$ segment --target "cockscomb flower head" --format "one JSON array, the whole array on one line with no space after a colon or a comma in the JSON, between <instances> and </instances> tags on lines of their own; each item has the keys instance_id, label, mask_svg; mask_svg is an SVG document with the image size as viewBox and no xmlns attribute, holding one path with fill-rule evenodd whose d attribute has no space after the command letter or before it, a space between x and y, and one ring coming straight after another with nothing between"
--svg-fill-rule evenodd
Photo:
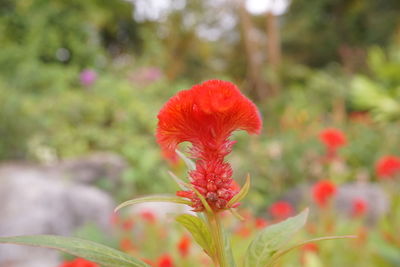
<instances>
[{"instance_id":1,"label":"cockscomb flower head","mask_svg":"<svg viewBox=\"0 0 400 267\"><path fill-rule=\"evenodd\" d=\"M378 160L377 164L376 165L376 172L378 177L383 179L390 178L399 173L400 173L400 157L393 156L391 155L387 155L389 156L385 156Z\"/></svg>"},{"instance_id":2,"label":"cockscomb flower head","mask_svg":"<svg viewBox=\"0 0 400 267\"><path fill-rule=\"evenodd\" d=\"M218 211L225 209L228 202L237 192L232 187L232 169L229 163L224 161L225 156L231 152L234 141L228 140L234 130L244 130L251 134L257 134L261 131L262 123L259 113L255 105L239 91L235 85L227 81L215 80L210 80L186 90L181 91L169 100L160 111L158 115L157 141L161 147L165 156L172 161L178 159L175 150L178 144L186 141L192 144L189 152L192 158L196 160L196 169L188 173L190 182L204 197L213 210ZM177 195L182 197L189 198L195 211L201 211L205 208L194 191L178 191Z\"/></svg>"},{"instance_id":3,"label":"cockscomb flower head","mask_svg":"<svg viewBox=\"0 0 400 267\"><path fill-rule=\"evenodd\" d=\"M326 155L328 160L336 159L337 155L337 150L341 147L345 145L346 145L347 141L345 134L341 131L337 129L331 128L327 128L320 132L319 137L322 143L325 145L326 149Z\"/></svg>"},{"instance_id":4,"label":"cockscomb flower head","mask_svg":"<svg viewBox=\"0 0 400 267\"><path fill-rule=\"evenodd\" d=\"M347 141L346 137L343 132L337 129L331 128L327 128L320 132L320 139L327 147L335 149L345 145Z\"/></svg>"},{"instance_id":5,"label":"cockscomb flower head","mask_svg":"<svg viewBox=\"0 0 400 267\"><path fill-rule=\"evenodd\" d=\"M313 187L312 190L314 201L321 207L326 207L329 202L329 201L336 193L336 187L332 182L327 180L317 182Z\"/></svg>"}]
</instances>

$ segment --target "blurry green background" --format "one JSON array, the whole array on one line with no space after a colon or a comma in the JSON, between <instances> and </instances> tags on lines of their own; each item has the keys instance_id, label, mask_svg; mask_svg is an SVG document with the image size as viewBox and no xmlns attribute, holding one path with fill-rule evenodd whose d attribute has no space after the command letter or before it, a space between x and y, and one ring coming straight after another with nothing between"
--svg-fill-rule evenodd
<instances>
[{"instance_id":1,"label":"blurry green background","mask_svg":"<svg viewBox=\"0 0 400 267\"><path fill-rule=\"evenodd\" d=\"M375 181L374 166L377 159L386 154L400 154L400 0L303 0L281 1L175 0L153 1L90 0L0 0L0 161L20 160L48 164L97 151L111 151L123 156L130 165L123 175L123 186L116 188L103 184L98 185L111 192L118 201L140 194L177 190L166 171L171 168L181 176L185 175L185 166L170 166L162 157L154 137L157 113L164 102L176 92L208 79L225 79L236 83L257 105L261 111L265 127L260 137L249 137L243 133L233 134L238 141L228 160L233 164L236 179L241 184L246 173L251 173L253 180L252 193L248 201L261 209L297 185L311 183L329 174L318 172L318 159L325 149L318 139L318 133L325 127L341 128L348 137L348 144L340 153L346 164L346 170L335 178L338 183L355 181L358 176L366 174L369 181Z\"/></svg>"}]
</instances>

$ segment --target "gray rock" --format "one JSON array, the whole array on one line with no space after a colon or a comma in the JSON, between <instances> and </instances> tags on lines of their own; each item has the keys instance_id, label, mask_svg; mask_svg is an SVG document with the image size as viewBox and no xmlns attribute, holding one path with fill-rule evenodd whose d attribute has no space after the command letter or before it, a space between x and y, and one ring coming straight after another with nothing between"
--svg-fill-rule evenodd
<instances>
[{"instance_id":1,"label":"gray rock","mask_svg":"<svg viewBox=\"0 0 400 267\"><path fill-rule=\"evenodd\" d=\"M0 165L0 236L6 236L40 234L70 235L78 228L88 223L93 223L105 230L109 229L110 217L115 206L110 196L94 187L87 185L76 184L67 179L60 179L55 172L39 166L15 165ZM9 245L0 245L0 267L55 267L60 263L59 254L52 250Z\"/></svg>"},{"instance_id":2,"label":"gray rock","mask_svg":"<svg viewBox=\"0 0 400 267\"><path fill-rule=\"evenodd\" d=\"M365 201L367 205L367 210L365 216L365 220L369 225L373 225L377 223L378 219L385 215L389 210L390 202L388 197L381 187L377 184L362 182L357 182L340 186L337 195L335 199L335 206L338 212L347 216L351 216L353 209L353 202L358 199Z\"/></svg>"}]
</instances>

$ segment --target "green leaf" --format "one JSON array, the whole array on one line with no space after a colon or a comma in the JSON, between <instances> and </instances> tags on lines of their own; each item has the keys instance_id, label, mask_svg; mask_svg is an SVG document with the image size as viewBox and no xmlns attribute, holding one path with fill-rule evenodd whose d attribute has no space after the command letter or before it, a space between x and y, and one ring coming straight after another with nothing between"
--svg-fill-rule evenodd
<instances>
[{"instance_id":1,"label":"green leaf","mask_svg":"<svg viewBox=\"0 0 400 267\"><path fill-rule=\"evenodd\" d=\"M272 258L278 251L282 249L293 236L297 232L305 225L308 215L308 209L306 209L298 215L290 218L282 222L273 225L266 228L259 234L256 237L251 243L248 248L245 256L244 265L246 267L260 267L271 266L270 263Z\"/></svg>"},{"instance_id":2,"label":"green leaf","mask_svg":"<svg viewBox=\"0 0 400 267\"><path fill-rule=\"evenodd\" d=\"M225 231L223 231L224 245L225 253L227 260L227 262L229 267L236 267L236 264L234 259L232 250L231 246L231 242L230 237L229 237L227 232Z\"/></svg>"},{"instance_id":3,"label":"green leaf","mask_svg":"<svg viewBox=\"0 0 400 267\"><path fill-rule=\"evenodd\" d=\"M185 163L189 170L195 170L196 166L194 162L177 149L175 151L178 155Z\"/></svg>"},{"instance_id":4,"label":"green leaf","mask_svg":"<svg viewBox=\"0 0 400 267\"><path fill-rule=\"evenodd\" d=\"M242 200L247 194L249 190L250 186L250 176L249 173L246 177L246 179L245 183L242 187L240 191L227 203L227 207L230 207L236 203Z\"/></svg>"},{"instance_id":5,"label":"green leaf","mask_svg":"<svg viewBox=\"0 0 400 267\"><path fill-rule=\"evenodd\" d=\"M192 235L195 240L209 255L213 255L214 247L210 231L205 222L201 219L195 216L187 214L183 214L176 217L176 221L186 228Z\"/></svg>"},{"instance_id":6,"label":"green leaf","mask_svg":"<svg viewBox=\"0 0 400 267\"><path fill-rule=\"evenodd\" d=\"M281 250L276 253L272 258L271 262L274 263L278 260L283 256L291 251L295 249L303 246L309 243L324 241L329 240L344 239L353 238L357 238L357 236L351 235L346 235L344 236L329 236L316 238L304 241L289 247Z\"/></svg>"},{"instance_id":7,"label":"green leaf","mask_svg":"<svg viewBox=\"0 0 400 267\"><path fill-rule=\"evenodd\" d=\"M181 204L191 205L191 202L182 198L176 196L170 195L150 195L152 196L147 196L139 198L134 199L124 202L114 209L117 211L122 208L130 205L147 202L170 202L174 203Z\"/></svg>"},{"instance_id":8,"label":"green leaf","mask_svg":"<svg viewBox=\"0 0 400 267\"><path fill-rule=\"evenodd\" d=\"M23 245L40 247L51 248L79 257L81 257L106 267L149 267L149 265L124 253L101 244L86 240L77 238L69 237L46 235L37 235L33 236L27 236L5 237L0 237L0 243L5 243Z\"/></svg>"}]
</instances>

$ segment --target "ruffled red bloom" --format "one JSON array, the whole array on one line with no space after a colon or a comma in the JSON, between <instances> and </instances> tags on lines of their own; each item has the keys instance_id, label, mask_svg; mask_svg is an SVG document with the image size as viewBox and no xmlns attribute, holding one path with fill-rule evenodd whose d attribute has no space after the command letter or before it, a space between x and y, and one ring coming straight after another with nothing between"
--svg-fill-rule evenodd
<instances>
[{"instance_id":1,"label":"ruffled red bloom","mask_svg":"<svg viewBox=\"0 0 400 267\"><path fill-rule=\"evenodd\" d=\"M168 254L166 254L162 255L158 260L157 263L157 267L173 267L174 265L172 257Z\"/></svg>"},{"instance_id":2,"label":"ruffled red bloom","mask_svg":"<svg viewBox=\"0 0 400 267\"><path fill-rule=\"evenodd\" d=\"M321 207L326 207L326 206L331 198L336 194L336 186L331 182L327 180L317 182L313 187L312 190L314 201Z\"/></svg>"},{"instance_id":3,"label":"ruffled red bloom","mask_svg":"<svg viewBox=\"0 0 400 267\"><path fill-rule=\"evenodd\" d=\"M281 220L285 219L291 216L294 212L294 210L291 204L285 201L279 201L272 204L269 209L270 214L276 219Z\"/></svg>"},{"instance_id":4,"label":"ruffled red bloom","mask_svg":"<svg viewBox=\"0 0 400 267\"><path fill-rule=\"evenodd\" d=\"M343 132L337 129L332 128L328 128L321 131L320 135L320 139L327 147L335 149L345 145L347 142L346 137Z\"/></svg>"},{"instance_id":5,"label":"ruffled red bloom","mask_svg":"<svg viewBox=\"0 0 400 267\"><path fill-rule=\"evenodd\" d=\"M228 202L237 192L231 189L232 177L232 170L229 163L224 162L224 157L231 152L234 141L229 140L231 133L236 130L244 130L251 134L258 134L262 126L260 116L255 105L241 93L235 85L229 82L217 80L211 80L194 86L190 89L181 91L167 102L158 114L157 140L167 158L177 160L175 149L179 143L187 141L192 144L190 151L191 157L196 159L196 169L189 173L191 183L205 198L212 209L218 211L225 209ZM189 198L195 211L201 211L205 209L194 191L177 191L178 196Z\"/></svg>"},{"instance_id":6,"label":"ruffled red bloom","mask_svg":"<svg viewBox=\"0 0 400 267\"><path fill-rule=\"evenodd\" d=\"M383 179L387 178L391 178L398 173L400 173L400 157L393 156L391 155L387 155L389 156L385 156L378 160L377 164L376 165L376 172L378 177Z\"/></svg>"},{"instance_id":7,"label":"ruffled red bloom","mask_svg":"<svg viewBox=\"0 0 400 267\"><path fill-rule=\"evenodd\" d=\"M179 252L181 256L185 258L189 253L189 252L191 245L191 239L187 235L183 235L179 241L177 245L178 249Z\"/></svg>"},{"instance_id":8,"label":"ruffled red bloom","mask_svg":"<svg viewBox=\"0 0 400 267\"><path fill-rule=\"evenodd\" d=\"M361 199L357 198L359 199L354 199L352 203L352 215L355 217L359 217L365 215L365 212L366 214L368 207L368 203L363 199Z\"/></svg>"},{"instance_id":9,"label":"ruffled red bloom","mask_svg":"<svg viewBox=\"0 0 400 267\"><path fill-rule=\"evenodd\" d=\"M65 262L58 267L98 267L100 266L95 263L94 263L82 258L76 258L75 260L71 261Z\"/></svg>"}]
</instances>

